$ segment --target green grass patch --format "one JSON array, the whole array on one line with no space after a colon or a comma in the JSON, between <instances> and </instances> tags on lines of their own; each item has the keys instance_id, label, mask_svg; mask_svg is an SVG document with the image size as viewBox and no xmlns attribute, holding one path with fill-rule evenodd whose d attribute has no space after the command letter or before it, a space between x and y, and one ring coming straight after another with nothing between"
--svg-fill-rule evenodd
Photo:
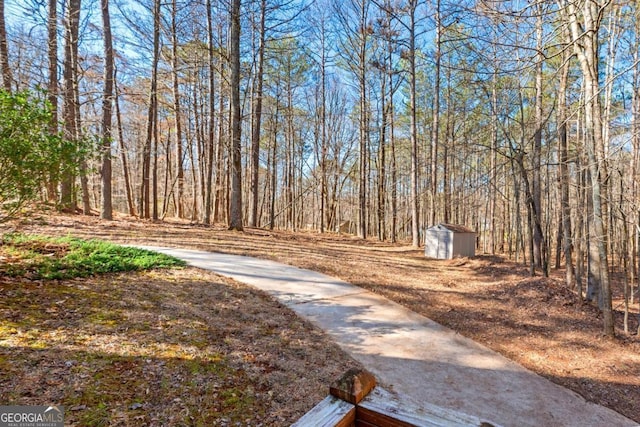
<instances>
[{"instance_id":1,"label":"green grass patch","mask_svg":"<svg viewBox=\"0 0 640 427\"><path fill-rule=\"evenodd\" d=\"M166 268L181 267L185 265L183 261L169 256L142 249L117 245L93 239L86 240L70 237L54 238L42 236L13 233L2 236L0 243L0 254L4 258L0 263L0 273L12 277L28 278L34 280L67 279L92 276L107 273L134 271L158 268Z\"/></svg>"}]
</instances>

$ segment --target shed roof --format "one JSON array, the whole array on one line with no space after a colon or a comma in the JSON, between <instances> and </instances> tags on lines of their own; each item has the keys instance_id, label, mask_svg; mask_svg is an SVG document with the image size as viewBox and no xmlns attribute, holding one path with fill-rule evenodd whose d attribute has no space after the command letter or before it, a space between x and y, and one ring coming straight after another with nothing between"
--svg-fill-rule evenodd
<instances>
[{"instance_id":1,"label":"shed roof","mask_svg":"<svg viewBox=\"0 0 640 427\"><path fill-rule=\"evenodd\" d=\"M465 226L461 225L448 224L444 223L440 223L435 227L441 227L445 228L450 231L456 233L468 233L475 234L475 232L469 228Z\"/></svg>"}]
</instances>

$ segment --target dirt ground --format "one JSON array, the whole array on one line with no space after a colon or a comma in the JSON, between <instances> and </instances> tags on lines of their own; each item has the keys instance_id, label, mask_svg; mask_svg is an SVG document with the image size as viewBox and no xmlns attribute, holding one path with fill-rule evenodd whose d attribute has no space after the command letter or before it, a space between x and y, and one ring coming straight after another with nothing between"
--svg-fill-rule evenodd
<instances>
[{"instance_id":1,"label":"dirt ground","mask_svg":"<svg viewBox=\"0 0 640 427\"><path fill-rule=\"evenodd\" d=\"M616 301L617 338L612 340L601 335L602 321L597 308L578 301L575 294L563 285L561 271L554 271L551 278L529 277L527 267L496 256L479 256L475 258L446 261L429 260L423 257L422 251L406 246L359 239L352 236L344 235L247 229L242 233L228 231L220 226L211 227L175 221L155 223L122 217L115 221L102 221L94 217L40 215L15 226L24 232L99 238L118 242L189 248L260 257L318 271L335 276L389 298L499 352L529 369L584 396L587 400L606 406L640 423L640 339L635 335L623 335L622 330L622 306ZM638 326L636 301L635 313L630 322L630 329L635 332Z\"/></svg>"}]
</instances>

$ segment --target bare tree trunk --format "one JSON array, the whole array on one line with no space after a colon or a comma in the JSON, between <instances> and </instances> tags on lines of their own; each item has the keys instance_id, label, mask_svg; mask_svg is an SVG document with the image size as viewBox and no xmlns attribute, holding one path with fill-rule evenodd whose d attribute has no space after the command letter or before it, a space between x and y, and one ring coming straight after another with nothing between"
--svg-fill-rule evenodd
<instances>
[{"instance_id":1,"label":"bare tree trunk","mask_svg":"<svg viewBox=\"0 0 640 427\"><path fill-rule=\"evenodd\" d=\"M367 234L367 161L369 145L368 142L368 112L366 76L367 60L367 32L366 28L368 24L367 19L367 0L361 0L360 9L359 35L358 48L358 76L360 112L359 135L359 202L358 233L359 237L366 239Z\"/></svg>"},{"instance_id":2,"label":"bare tree trunk","mask_svg":"<svg viewBox=\"0 0 640 427\"><path fill-rule=\"evenodd\" d=\"M141 193L139 211L142 218L151 218L150 205L151 155L154 130L157 125L157 75L159 56L160 30L160 0L154 0L153 9L154 28L153 41L153 54L151 76L151 84L149 96L149 102L147 122L146 137L143 149L143 157L142 174Z\"/></svg>"},{"instance_id":3,"label":"bare tree trunk","mask_svg":"<svg viewBox=\"0 0 640 427\"><path fill-rule=\"evenodd\" d=\"M104 67L104 79L102 113L102 201L101 218L111 220L113 216L112 211L112 164L111 160L112 126L113 81L114 69L114 61L109 6L109 0L101 0L105 62Z\"/></svg>"},{"instance_id":4,"label":"bare tree trunk","mask_svg":"<svg viewBox=\"0 0 640 427\"><path fill-rule=\"evenodd\" d=\"M538 217L538 222L540 222L542 217L542 210L541 195L542 191L541 174L541 159L543 116L543 63L544 59L543 54L543 12L541 3L537 3L536 38L536 46L537 52L535 70L535 132L533 140L532 167L532 202L535 206L534 212ZM546 277L548 273L544 235L541 226L535 226L532 234L534 253L533 252L535 266L542 269Z\"/></svg>"},{"instance_id":5,"label":"bare tree trunk","mask_svg":"<svg viewBox=\"0 0 640 427\"><path fill-rule=\"evenodd\" d=\"M51 106L51 117L49 130L52 135L58 133L58 52L57 29L57 0L49 0L48 5L48 21L47 25L48 31L48 75L47 98ZM49 172L47 187L47 197L50 202L54 202L57 198L58 193L57 188L58 181L59 165Z\"/></svg>"},{"instance_id":6,"label":"bare tree trunk","mask_svg":"<svg viewBox=\"0 0 640 427\"><path fill-rule=\"evenodd\" d=\"M219 79L220 83L218 112L219 110L218 131L216 149L215 193L215 197L213 218L215 222L222 222L222 215L223 199L225 192L223 188L223 175L226 171L224 159L224 153L227 151L224 142L225 119L223 119L226 101L223 84L226 81L225 68L227 64L223 57L222 52L220 52L218 57L220 72ZM218 31L222 32L221 25ZM219 39L222 39L221 34Z\"/></svg>"},{"instance_id":7,"label":"bare tree trunk","mask_svg":"<svg viewBox=\"0 0 640 427\"><path fill-rule=\"evenodd\" d=\"M231 169L230 208L229 229L243 231L242 190L242 173L241 150L240 83L240 12L241 0L232 0L230 16L231 20L230 43L231 89L231 142L230 147Z\"/></svg>"},{"instance_id":8,"label":"bare tree trunk","mask_svg":"<svg viewBox=\"0 0 640 427\"><path fill-rule=\"evenodd\" d=\"M378 152L377 197L378 195L377 218L377 229L378 239L383 242L386 238L386 223L385 218L386 202L386 184L385 180L386 176L386 143L387 137L386 133L388 125L387 120L388 114L386 78L383 68L381 71L381 92L380 96L381 108L381 120Z\"/></svg>"},{"instance_id":9,"label":"bare tree trunk","mask_svg":"<svg viewBox=\"0 0 640 427\"><path fill-rule=\"evenodd\" d=\"M436 26L435 33L435 55L434 86L432 116L431 149L430 169L431 171L430 225L436 225L437 215L438 169L438 162L440 123L440 101L441 79L441 40L442 26L440 12L441 7L440 0L435 0L435 13L434 17ZM409 7L412 9L411 14L410 28L411 37L409 50L410 58L411 99L415 98L415 9L418 3L414 1ZM417 132L412 124L411 134L412 142L412 148L414 143L417 145ZM415 101L410 101L412 106L411 119L415 122ZM417 153L412 152L412 180L413 178L413 155L417 156ZM417 238L414 234L413 241L413 245L417 246L416 242ZM417 233L414 229L413 234Z\"/></svg>"},{"instance_id":10,"label":"bare tree trunk","mask_svg":"<svg viewBox=\"0 0 640 427\"><path fill-rule=\"evenodd\" d=\"M412 246L416 247L420 247L419 214L419 192L418 188L419 184L418 177L418 152L416 106L416 65L415 61L416 53L415 43L416 39L416 21L415 17L416 9L418 4L417 0L410 0L408 7L409 9L409 66L410 100L410 127L411 161L411 198ZM434 167L436 165L432 164L432 180ZM438 11L440 2L438 1ZM434 108L436 102L434 99ZM439 61L439 57L435 60ZM437 90L439 93L439 86ZM439 79L437 84L439 85ZM434 218L432 213L432 219Z\"/></svg>"},{"instance_id":11,"label":"bare tree trunk","mask_svg":"<svg viewBox=\"0 0 640 427\"><path fill-rule=\"evenodd\" d=\"M8 92L12 92L12 84L13 80L8 55L8 47L6 30L4 6L4 0L0 0L0 64L3 86L4 89Z\"/></svg>"},{"instance_id":12,"label":"bare tree trunk","mask_svg":"<svg viewBox=\"0 0 640 427\"><path fill-rule=\"evenodd\" d=\"M569 192L570 186L568 149L567 112L567 102L566 97L567 93L568 75L570 68L570 55L564 54L564 61L560 73L560 79L558 91L557 108L558 138L559 147L560 171L561 212L563 236L562 235L564 253L566 266L565 278L567 286L572 289L576 288L575 275L572 256L572 238L570 196Z\"/></svg>"},{"instance_id":13,"label":"bare tree trunk","mask_svg":"<svg viewBox=\"0 0 640 427\"><path fill-rule=\"evenodd\" d=\"M627 234L628 232L627 219L625 214L623 224L623 229L625 236L622 242L623 260L623 267L624 277L623 281L624 289L623 287L624 305L624 316L623 323L624 333L628 335L629 333L629 317L630 301L629 294L634 290L630 289L629 274L629 259Z\"/></svg>"},{"instance_id":14,"label":"bare tree trunk","mask_svg":"<svg viewBox=\"0 0 640 427\"><path fill-rule=\"evenodd\" d=\"M397 175L395 128L395 119L394 98L395 90L393 82L393 73L389 72L389 85L390 89L389 100L389 134L391 155L390 164L391 205L391 240L394 244L397 240L397 188L398 184ZM392 55L388 55L388 69L393 70ZM388 49L392 49L391 44Z\"/></svg>"},{"instance_id":15,"label":"bare tree trunk","mask_svg":"<svg viewBox=\"0 0 640 427\"><path fill-rule=\"evenodd\" d=\"M497 182L497 166L498 144L498 133L499 129L498 122L498 74L497 65L494 65L494 69L492 73L491 100L491 142L490 165L490 173L492 182ZM491 226L490 235L490 253L495 255L496 249L496 222L497 200L497 192L492 190L490 197L491 198L490 205ZM497 61L497 43L493 43L493 55L494 61ZM515 193L518 195L519 198L519 193Z\"/></svg>"},{"instance_id":16,"label":"bare tree trunk","mask_svg":"<svg viewBox=\"0 0 640 427\"><path fill-rule=\"evenodd\" d=\"M176 170L177 180L176 203L177 207L176 211L176 215L179 219L184 217L184 205L183 201L184 193L184 167L182 135L182 122L180 100L180 95L178 69L178 51L177 28L176 18L177 10L176 0L172 0L171 26L172 30L172 74L174 110L175 118L176 152ZM208 14L210 14L210 6L208 0Z\"/></svg>"},{"instance_id":17,"label":"bare tree trunk","mask_svg":"<svg viewBox=\"0 0 640 427\"><path fill-rule=\"evenodd\" d=\"M189 73L191 84L191 100L193 107L193 116L196 152L195 157L198 165L197 170L194 170L194 174L197 178L195 181L199 183L199 187L198 197L195 197L196 203L199 201L199 205L202 211L202 219L203 223L206 216L204 209L206 202L206 172L207 168L206 163L207 158L206 153L205 141L203 128L204 124L204 116L201 112L201 104L199 94L199 73L193 70ZM194 222L198 217L197 215L193 217Z\"/></svg>"},{"instance_id":18,"label":"bare tree trunk","mask_svg":"<svg viewBox=\"0 0 640 427\"><path fill-rule=\"evenodd\" d=\"M602 185L607 176L607 171L604 152L602 113L599 99L600 91L598 68L599 57L598 40L598 32L603 9L609 5L609 1L586 0L582 5L582 23L578 19L578 12L574 3L561 1L566 20L569 25L574 50L580 61L585 90L585 122L586 128L585 143L591 178L592 212L593 224L591 236L594 250L589 251L590 260L598 277L593 277L600 282L600 292L599 305L603 315L603 326L605 335L614 336L615 332L608 264L605 202L606 198L606 187Z\"/></svg>"},{"instance_id":19,"label":"bare tree trunk","mask_svg":"<svg viewBox=\"0 0 640 427\"><path fill-rule=\"evenodd\" d=\"M632 120L633 145L632 174L632 199L634 203L638 203L638 177L640 157L640 7L636 7L635 14L635 32L636 36L635 45L635 50L633 58L636 65L633 70L633 84L632 88L633 92L632 109L633 113ZM632 217L635 218L632 227L632 241L631 268L632 278L631 283L630 302L632 305L634 296L633 287L636 280L640 280L640 272L638 268L638 252L640 248L640 212L635 208ZM640 313L638 316L638 327L637 334L640 335ZM640 281L636 286L640 293Z\"/></svg>"},{"instance_id":20,"label":"bare tree trunk","mask_svg":"<svg viewBox=\"0 0 640 427\"><path fill-rule=\"evenodd\" d=\"M447 82L447 97L446 104L449 106L446 111L446 116L445 135L446 137L443 149L443 208L443 223L451 223L451 207L452 203L451 198L451 182L450 177L452 169L450 163L450 146L453 146L455 138L455 114L453 104L454 102L452 94L451 73L450 60L446 72Z\"/></svg>"},{"instance_id":21,"label":"bare tree trunk","mask_svg":"<svg viewBox=\"0 0 640 427\"><path fill-rule=\"evenodd\" d=\"M117 81L117 72L114 67L114 78L115 102L116 116L118 131L118 137L121 154L121 159L123 167L124 182L127 200L128 210L130 216L136 216L136 213L133 199L130 181L130 176L127 158L127 150L124 144L124 135L119 101L120 97Z\"/></svg>"},{"instance_id":22,"label":"bare tree trunk","mask_svg":"<svg viewBox=\"0 0 640 427\"><path fill-rule=\"evenodd\" d=\"M259 171L260 141L262 118L263 85L264 73L264 62L266 37L265 30L266 6L266 0L261 0L260 5L260 12L259 35L258 58L256 80L256 87L254 99L253 124L250 157L251 165L251 208L249 214L249 225L255 228L258 224L259 184Z\"/></svg>"},{"instance_id":23,"label":"bare tree trunk","mask_svg":"<svg viewBox=\"0 0 640 427\"><path fill-rule=\"evenodd\" d=\"M321 81L321 95L320 99L321 105L321 157L320 162L321 174L320 209L320 232L324 234L326 224L330 225L330 221L326 221L325 217L328 195L327 186L327 152L328 148L327 137L327 104L326 94L327 86L326 81L327 69L327 53L326 28L325 15L322 14L320 23L321 51L321 61L320 65Z\"/></svg>"},{"instance_id":24,"label":"bare tree trunk","mask_svg":"<svg viewBox=\"0 0 640 427\"><path fill-rule=\"evenodd\" d=\"M57 29L57 0L49 0L48 15L48 25L47 23L48 32L48 87L47 85L48 98L51 108L52 115L51 120L51 130L52 134L57 133L58 129L58 52Z\"/></svg>"},{"instance_id":25,"label":"bare tree trunk","mask_svg":"<svg viewBox=\"0 0 640 427\"><path fill-rule=\"evenodd\" d=\"M157 105L156 103L156 108L154 120L155 124L153 127L153 157L152 180L152 220L156 222L159 218L159 214L158 191L158 159L159 155L158 151L159 139L158 122Z\"/></svg>"},{"instance_id":26,"label":"bare tree trunk","mask_svg":"<svg viewBox=\"0 0 640 427\"><path fill-rule=\"evenodd\" d=\"M191 189L192 193L191 206L191 216L190 218L192 222L196 221L198 217L198 179L196 161L194 154L195 149L194 146L194 139L196 139L191 133L191 124L186 127L187 131L186 140L190 142L187 151L189 157L191 174Z\"/></svg>"},{"instance_id":27,"label":"bare tree trunk","mask_svg":"<svg viewBox=\"0 0 640 427\"><path fill-rule=\"evenodd\" d=\"M78 40L81 0L69 0L65 20L65 39L63 73L64 81L64 131L65 137L70 141L78 141L79 137L78 130L78 121L76 103L78 64ZM60 208L70 211L75 212L76 206L74 195L74 185L75 177L70 168L66 167L63 171L62 176L60 199Z\"/></svg>"},{"instance_id":28,"label":"bare tree trunk","mask_svg":"<svg viewBox=\"0 0 640 427\"><path fill-rule=\"evenodd\" d=\"M608 21L606 31L609 39L608 43L608 50L604 64L604 86L603 113L603 141L609 141L611 130L612 101L613 87L613 81L615 78L616 56L619 40L621 27L620 22L622 16L621 7L617 2L611 2L610 12L607 18ZM605 156L608 156L608 148L605 144Z\"/></svg>"},{"instance_id":29,"label":"bare tree trunk","mask_svg":"<svg viewBox=\"0 0 640 427\"><path fill-rule=\"evenodd\" d=\"M542 234L542 226L539 212L534 201L534 196L531 184L527 172L524 161L524 152L521 150L516 150L514 156L514 160L518 168L523 183L528 213L528 223L531 234L530 245L530 275L534 277L536 264L535 259L535 247L533 237L536 233ZM543 268L543 273L547 278L547 270Z\"/></svg>"},{"instance_id":30,"label":"bare tree trunk","mask_svg":"<svg viewBox=\"0 0 640 427\"><path fill-rule=\"evenodd\" d=\"M582 167L583 162L582 155L578 153L575 155L576 171L576 220L574 245L576 262L575 271L578 297L582 300L583 296L583 285L585 274L585 251L587 235L586 228L585 216L587 200L586 195L586 170ZM580 147L581 143L581 138L580 127L577 125L576 130L575 147Z\"/></svg>"},{"instance_id":31,"label":"bare tree trunk","mask_svg":"<svg viewBox=\"0 0 640 427\"><path fill-rule=\"evenodd\" d=\"M522 251L524 255L524 240L522 228L522 224L520 212L521 212L521 198L520 180L518 179L514 161L513 158L511 162L513 173L513 182L514 204L513 215L511 219L513 223L515 223L516 228L515 235L515 261L518 262ZM523 258L526 259L523 254Z\"/></svg>"},{"instance_id":32,"label":"bare tree trunk","mask_svg":"<svg viewBox=\"0 0 640 427\"><path fill-rule=\"evenodd\" d=\"M77 14L78 22L78 27L76 30L76 43L72 46L74 50L73 55L76 59L75 75L73 85L73 98L74 96L73 107L75 110L75 135L77 135L76 141L80 141L82 137L82 132L80 108L79 77L79 60L80 58L78 53L79 31L79 22L81 7L80 7ZM80 179L83 209L83 215L91 215L90 192L88 182L88 177L89 171L86 157L81 153L80 160Z\"/></svg>"},{"instance_id":33,"label":"bare tree trunk","mask_svg":"<svg viewBox=\"0 0 640 427\"><path fill-rule=\"evenodd\" d=\"M83 215L91 215L90 192L88 182L88 176L89 172L87 160L84 155L81 155L80 162L80 179L83 209ZM78 138L82 138L81 116L80 111L79 79L79 78L77 75L74 87L74 105L76 110L75 115L77 119L76 122L76 134ZM76 58L79 58L77 50L76 51Z\"/></svg>"},{"instance_id":34,"label":"bare tree trunk","mask_svg":"<svg viewBox=\"0 0 640 427\"><path fill-rule=\"evenodd\" d=\"M279 96L276 96L275 103L275 113L273 117L274 123L271 151L271 160L270 164L271 168L270 201L269 223L269 227L272 231L275 226L276 197L277 173L278 168L277 161L277 139L279 115ZM280 92L278 88L276 92Z\"/></svg>"},{"instance_id":35,"label":"bare tree trunk","mask_svg":"<svg viewBox=\"0 0 640 427\"><path fill-rule=\"evenodd\" d=\"M212 207L213 197L213 169L215 149L214 145L215 129L215 122L214 118L215 112L215 77L214 56L213 33L213 19L211 7L211 0L207 0L206 4L207 10L208 46L208 65L209 77L208 81L209 91L209 97L208 110L209 116L207 146L207 163L205 196L204 219L204 224L211 224Z\"/></svg>"},{"instance_id":36,"label":"bare tree trunk","mask_svg":"<svg viewBox=\"0 0 640 427\"><path fill-rule=\"evenodd\" d=\"M295 182L294 173L295 155L293 123L293 111L292 90L290 68L291 64L287 65L286 87L287 95L286 118L286 126L285 139L287 147L285 158L285 167L286 171L285 176L286 200L286 225L291 231L295 231L294 216L294 188Z\"/></svg>"},{"instance_id":37,"label":"bare tree trunk","mask_svg":"<svg viewBox=\"0 0 640 427\"><path fill-rule=\"evenodd\" d=\"M162 214L160 218L163 221L170 208L171 203L173 202L174 212L176 211L174 191L173 187L175 183L172 170L171 141L171 132L169 131L164 145L163 143L164 157L164 172L162 202Z\"/></svg>"}]
</instances>

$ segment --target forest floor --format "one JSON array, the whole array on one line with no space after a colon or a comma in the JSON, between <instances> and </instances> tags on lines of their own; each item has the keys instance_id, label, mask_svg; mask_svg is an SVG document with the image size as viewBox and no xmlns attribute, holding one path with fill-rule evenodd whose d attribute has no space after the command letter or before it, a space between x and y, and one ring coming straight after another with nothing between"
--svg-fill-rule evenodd
<instances>
[{"instance_id":1,"label":"forest floor","mask_svg":"<svg viewBox=\"0 0 640 427\"><path fill-rule=\"evenodd\" d=\"M551 278L529 277L528 268L501 257L481 255L472 259L434 260L425 258L421 249L330 233L272 231L259 229L246 229L243 233L230 231L218 226L210 227L176 221L152 222L120 217L114 221L102 221L95 217L79 216L47 215L34 217L12 226L21 232L103 239L117 242L188 248L251 256L278 261L331 275L389 298L498 352L556 383L571 389L590 401L610 408L638 422L640 417L640 338L636 335L625 335L622 331L622 306L619 299L615 300L617 338L611 339L602 335L602 319L596 307L579 301L575 293L565 287L562 280L563 271L554 271ZM255 315L257 308L250 301L237 304L247 320ZM279 353L275 350L261 356L266 364L279 365ZM337 366L344 367L353 362L338 351L333 351ZM637 298L629 329L636 332L638 325ZM320 368L327 362L325 353L314 360ZM187 309L198 298L179 303ZM309 352L323 351L311 341ZM220 282L226 279L209 278ZM307 345L303 339L298 345Z\"/></svg>"}]
</instances>

